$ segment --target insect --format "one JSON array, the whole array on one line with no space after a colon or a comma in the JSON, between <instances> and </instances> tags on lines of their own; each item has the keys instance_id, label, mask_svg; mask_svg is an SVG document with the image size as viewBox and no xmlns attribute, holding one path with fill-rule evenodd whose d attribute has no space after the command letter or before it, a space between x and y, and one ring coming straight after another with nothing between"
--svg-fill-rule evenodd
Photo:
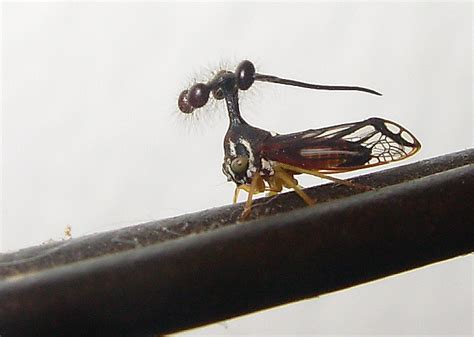
<instances>
[{"instance_id":1,"label":"insect","mask_svg":"<svg viewBox=\"0 0 474 337\"><path fill-rule=\"evenodd\" d=\"M224 139L224 160L222 169L228 180L236 183L233 201L236 203L240 189L249 192L241 219L245 219L250 213L254 194L267 192L271 195L280 193L284 187L292 189L310 206L316 202L305 193L294 176L300 174L308 174L339 183L354 186L354 184L330 175L338 173L376 166L404 159L415 154L421 147L420 142L406 129L397 123L379 118L370 118L366 120L288 134L275 134L248 124L243 118L240 112L238 98L239 92L249 89L255 81L269 82L319 90L354 90L377 95L382 95L374 90L362 87L312 84L256 73L254 65L246 59L239 64L234 72L223 70L219 72L208 83L197 83L179 95L178 106L181 111L188 114L205 105L208 101L211 94L217 100L225 100L230 124Z\"/></svg>"}]
</instances>

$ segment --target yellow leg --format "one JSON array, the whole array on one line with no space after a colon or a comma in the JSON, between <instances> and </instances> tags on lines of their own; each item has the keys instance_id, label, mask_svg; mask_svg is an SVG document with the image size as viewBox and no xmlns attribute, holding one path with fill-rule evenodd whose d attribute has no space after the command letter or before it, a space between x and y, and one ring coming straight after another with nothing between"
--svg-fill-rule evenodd
<instances>
[{"instance_id":1,"label":"yellow leg","mask_svg":"<svg viewBox=\"0 0 474 337\"><path fill-rule=\"evenodd\" d=\"M348 186L354 188L356 188L364 190L371 190L374 188L360 184L351 182L346 180L333 177L329 175L324 174L317 171L308 170L293 166L280 163L279 162L278 166L285 169L295 172L300 173L307 174L319 177L320 178L332 181L336 183Z\"/></svg>"},{"instance_id":2,"label":"yellow leg","mask_svg":"<svg viewBox=\"0 0 474 337\"><path fill-rule=\"evenodd\" d=\"M238 198L240 190L240 188L238 187L236 187L234 192L233 201L234 204L237 203Z\"/></svg>"},{"instance_id":3,"label":"yellow leg","mask_svg":"<svg viewBox=\"0 0 474 337\"><path fill-rule=\"evenodd\" d=\"M281 168L276 166L275 171L275 175L277 175L279 179L281 179L285 184L287 186L294 189L297 194L309 205L314 205L315 201L304 192L298 185L290 175Z\"/></svg>"},{"instance_id":4,"label":"yellow leg","mask_svg":"<svg viewBox=\"0 0 474 337\"><path fill-rule=\"evenodd\" d=\"M277 195L282 190L282 186L281 182L277 180L275 176L271 176L273 177L269 177L265 180L267 181L269 186L264 190L267 191L267 192L266 196L269 197Z\"/></svg>"},{"instance_id":5,"label":"yellow leg","mask_svg":"<svg viewBox=\"0 0 474 337\"><path fill-rule=\"evenodd\" d=\"M279 191L275 191L275 190L268 189L266 195L266 197L271 197L276 195L279 194Z\"/></svg>"},{"instance_id":6,"label":"yellow leg","mask_svg":"<svg viewBox=\"0 0 474 337\"><path fill-rule=\"evenodd\" d=\"M252 181L248 190L248 195L247 200L245 204L244 209L241 216L241 219L244 220L250 215L250 213L252 206L253 200L253 196L257 191L258 193L258 186L262 183L260 174L257 171L252 178Z\"/></svg>"}]
</instances>

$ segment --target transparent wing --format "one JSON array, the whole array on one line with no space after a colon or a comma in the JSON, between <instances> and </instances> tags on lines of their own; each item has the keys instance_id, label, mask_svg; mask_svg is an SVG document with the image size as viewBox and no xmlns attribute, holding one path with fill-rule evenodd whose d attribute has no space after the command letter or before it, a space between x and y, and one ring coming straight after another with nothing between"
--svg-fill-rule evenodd
<instances>
[{"instance_id":1,"label":"transparent wing","mask_svg":"<svg viewBox=\"0 0 474 337\"><path fill-rule=\"evenodd\" d=\"M371 118L364 121L311 130L285 135L276 135L262 144L261 152L263 157L267 159L311 170L317 170L321 172L342 172L379 165L404 159L414 154L420 149L421 145L417 139L407 130L398 124L390 121L378 118Z\"/></svg>"}]
</instances>

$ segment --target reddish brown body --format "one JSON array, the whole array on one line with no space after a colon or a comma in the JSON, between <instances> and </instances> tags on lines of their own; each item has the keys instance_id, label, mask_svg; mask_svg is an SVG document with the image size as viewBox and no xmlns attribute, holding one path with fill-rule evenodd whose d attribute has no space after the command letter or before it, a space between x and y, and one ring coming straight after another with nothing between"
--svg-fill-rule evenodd
<instances>
[{"instance_id":1,"label":"reddish brown body","mask_svg":"<svg viewBox=\"0 0 474 337\"><path fill-rule=\"evenodd\" d=\"M235 72L221 71L208 84L198 83L180 95L178 105L183 113L191 113L196 108L203 106L207 101L211 92L216 99L225 99L229 118L229 127L224 139L224 153L223 172L230 181L234 181L237 186L234 198L235 203L239 190L243 189L249 193L243 215L244 219L250 212L253 194L263 192L278 193L285 187L294 189L309 205L315 203L299 186L293 175L305 173L349 185L354 186L350 183L333 177L326 174L345 172L379 165L404 159L416 153L421 147L419 141L407 130L397 123L379 118L370 118L363 121L310 130L283 135L273 135L269 132L249 125L240 114L238 99L239 90L247 90L255 80L298 86L314 89L335 90L357 90L379 95L376 91L362 87L330 86L312 84L279 78L274 76L257 74L252 64L248 61L242 61Z\"/></svg>"}]
</instances>

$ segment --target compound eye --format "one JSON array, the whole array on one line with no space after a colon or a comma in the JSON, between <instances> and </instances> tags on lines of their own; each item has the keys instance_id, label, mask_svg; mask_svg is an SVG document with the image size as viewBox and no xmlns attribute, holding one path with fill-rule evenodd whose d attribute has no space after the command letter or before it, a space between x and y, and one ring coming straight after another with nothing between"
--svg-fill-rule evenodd
<instances>
[{"instance_id":1,"label":"compound eye","mask_svg":"<svg viewBox=\"0 0 474 337\"><path fill-rule=\"evenodd\" d=\"M197 83L190 88L188 93L187 96L187 102L194 108L199 108L205 105L207 102L209 98L210 90L208 86L206 84L202 83Z\"/></svg>"},{"instance_id":2,"label":"compound eye","mask_svg":"<svg viewBox=\"0 0 474 337\"><path fill-rule=\"evenodd\" d=\"M231 165L230 165L233 172L238 174L246 171L248 167L249 161L248 162L248 157L244 156L239 156L232 160Z\"/></svg>"},{"instance_id":3,"label":"compound eye","mask_svg":"<svg viewBox=\"0 0 474 337\"><path fill-rule=\"evenodd\" d=\"M246 90L250 88L254 81L255 69L254 65L249 61L245 60L240 63L236 69L235 73L237 78L237 85L240 90Z\"/></svg>"},{"instance_id":4,"label":"compound eye","mask_svg":"<svg viewBox=\"0 0 474 337\"><path fill-rule=\"evenodd\" d=\"M188 97L189 90L186 90L182 91L178 98L178 106L181 112L188 114L193 112L194 111L194 107L189 104Z\"/></svg>"},{"instance_id":5,"label":"compound eye","mask_svg":"<svg viewBox=\"0 0 474 337\"><path fill-rule=\"evenodd\" d=\"M217 88L217 89L212 90L213 97L218 100L222 100L224 97L224 93L222 89L221 88Z\"/></svg>"}]
</instances>

